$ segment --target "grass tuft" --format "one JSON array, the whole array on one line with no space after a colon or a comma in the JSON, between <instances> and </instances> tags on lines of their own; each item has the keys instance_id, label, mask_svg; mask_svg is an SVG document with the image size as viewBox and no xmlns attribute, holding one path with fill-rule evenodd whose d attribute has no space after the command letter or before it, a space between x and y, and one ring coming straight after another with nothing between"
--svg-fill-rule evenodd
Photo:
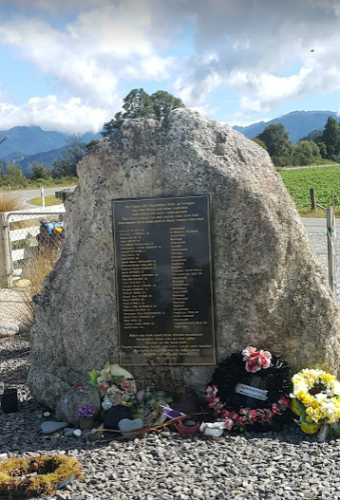
<instances>
[{"instance_id":1,"label":"grass tuft","mask_svg":"<svg viewBox=\"0 0 340 500\"><path fill-rule=\"evenodd\" d=\"M21 210L23 207L23 203L21 199L18 195L8 192L6 192L0 191L0 211L1 213Z\"/></svg>"},{"instance_id":2,"label":"grass tuft","mask_svg":"<svg viewBox=\"0 0 340 500\"><path fill-rule=\"evenodd\" d=\"M15 319L31 327L35 321L35 310L33 301L33 297L41 293L44 281L46 277L51 271L56 260L60 257L61 249L59 251L53 250L39 254L35 257L30 259L26 265L25 270L25 276L28 281L29 279L29 285L22 289L18 288L17 291L21 294L22 300L22 307L19 307Z\"/></svg>"}]
</instances>

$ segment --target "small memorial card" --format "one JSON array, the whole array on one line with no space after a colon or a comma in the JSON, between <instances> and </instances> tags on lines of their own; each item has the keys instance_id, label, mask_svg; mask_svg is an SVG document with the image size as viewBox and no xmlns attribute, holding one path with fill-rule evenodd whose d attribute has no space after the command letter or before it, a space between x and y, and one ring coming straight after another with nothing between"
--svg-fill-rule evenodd
<instances>
[{"instance_id":1,"label":"small memorial card","mask_svg":"<svg viewBox=\"0 0 340 500\"><path fill-rule=\"evenodd\" d=\"M247 396L256 399L264 401L267 399L267 393L268 391L260 389L256 387L251 386L239 383L236 386L235 391L239 394Z\"/></svg>"},{"instance_id":2,"label":"small memorial card","mask_svg":"<svg viewBox=\"0 0 340 500\"><path fill-rule=\"evenodd\" d=\"M0 396L2 396L4 392L4 386L5 386L4 382L0 381Z\"/></svg>"}]
</instances>

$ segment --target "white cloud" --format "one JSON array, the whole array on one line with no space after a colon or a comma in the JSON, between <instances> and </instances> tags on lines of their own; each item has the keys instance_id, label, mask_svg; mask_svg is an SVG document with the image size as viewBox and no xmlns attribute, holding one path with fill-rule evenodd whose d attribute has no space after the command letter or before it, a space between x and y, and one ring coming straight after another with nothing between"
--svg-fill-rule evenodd
<instances>
[{"instance_id":1,"label":"white cloud","mask_svg":"<svg viewBox=\"0 0 340 500\"><path fill-rule=\"evenodd\" d=\"M19 124L25 126L36 125L45 130L56 130L67 133L84 133L88 131L98 132L102 129L103 123L107 121L112 117L113 114L101 108L92 108L83 104L79 98L72 98L68 100L61 100L57 97L52 95L44 98L33 98L21 107L13 104L0 102L1 128L5 130L9 129Z\"/></svg>"},{"instance_id":2,"label":"white cloud","mask_svg":"<svg viewBox=\"0 0 340 500\"><path fill-rule=\"evenodd\" d=\"M140 86L142 81L159 82L159 87L171 91L190 106L210 114L217 113L216 105L210 102L211 95L216 90L239 94L239 115L245 122L250 115L267 113L286 103L318 93L330 93L340 88L340 70L338 66L338 48L340 44L340 6L338 0L196 0L100 0L61 0L54 2L47 0L11 0L11 7L17 6L15 17L5 19L1 12L0 44L12 47L21 59L32 64L38 73L49 77L54 98L50 96L27 103L22 108L21 118L39 120L38 115L47 124L51 105L57 117L64 113L73 113L82 120L87 111L94 120L103 115L109 119L120 109L121 99L131 88ZM180 36L184 21L193 28L193 46L187 53L195 52L192 57L181 56ZM14 104L7 104L6 119L13 115L20 119L20 108ZM61 120L72 128L75 119L72 115ZM0 0L0 6L9 5L9 0ZM68 22L62 27L62 19Z\"/></svg>"},{"instance_id":3,"label":"white cloud","mask_svg":"<svg viewBox=\"0 0 340 500\"><path fill-rule=\"evenodd\" d=\"M264 113L288 102L306 97L318 93L330 93L340 88L340 72L338 68L338 48L340 44L340 8L338 0L287 0L280 2L269 0L237 0L219 1L188 0L175 2L176 8L172 10L166 1L168 26L179 18L194 19L196 53L181 70L174 84L174 88L187 103L203 105L209 100L210 95L219 85L240 95L240 108L243 113ZM153 27L161 37L160 27Z\"/></svg>"}]
</instances>

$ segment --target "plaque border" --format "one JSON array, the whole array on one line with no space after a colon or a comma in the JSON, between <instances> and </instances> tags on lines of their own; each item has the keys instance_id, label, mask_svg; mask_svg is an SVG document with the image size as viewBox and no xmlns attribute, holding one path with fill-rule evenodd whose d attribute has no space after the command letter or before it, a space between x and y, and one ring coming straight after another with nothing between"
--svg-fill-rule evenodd
<instances>
[{"instance_id":1,"label":"plaque border","mask_svg":"<svg viewBox=\"0 0 340 500\"><path fill-rule=\"evenodd\" d=\"M211 301L210 299L211 317L212 345L212 351L213 362L205 363L171 363L175 366L189 367L192 366L216 366L217 355L216 348L216 342L215 319L214 306L215 302L214 289L212 253L212 213L211 209L212 205L212 194L189 194L187 195L180 195L156 196L125 198L117 198L111 200L112 210L112 227L114 251L115 278L116 306L117 313L116 318L118 337L118 352L119 364L121 361L121 354L120 350L121 342L121 331L119 318L121 317L121 314L119 302L119 294L118 265L117 244L115 226L115 208L114 204L118 202L120 203L130 201L164 200L178 198L176 199L191 198L207 198L207 220L209 240L209 257L210 279L210 285ZM146 366L148 361L146 357L146 362L137 364L124 364L124 366ZM156 366L162 366L161 364Z\"/></svg>"}]
</instances>

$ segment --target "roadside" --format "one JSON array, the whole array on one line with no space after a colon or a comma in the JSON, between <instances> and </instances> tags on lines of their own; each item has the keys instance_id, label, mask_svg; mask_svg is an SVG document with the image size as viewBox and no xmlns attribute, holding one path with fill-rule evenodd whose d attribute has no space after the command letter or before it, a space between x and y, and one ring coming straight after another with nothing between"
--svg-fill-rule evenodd
<instances>
[{"instance_id":1,"label":"roadside","mask_svg":"<svg viewBox=\"0 0 340 500\"><path fill-rule=\"evenodd\" d=\"M300 166L282 167L278 167L279 170L296 170L305 169L318 168L333 167L340 166L340 164L338 163L327 163L329 164L316 165Z\"/></svg>"}]
</instances>

